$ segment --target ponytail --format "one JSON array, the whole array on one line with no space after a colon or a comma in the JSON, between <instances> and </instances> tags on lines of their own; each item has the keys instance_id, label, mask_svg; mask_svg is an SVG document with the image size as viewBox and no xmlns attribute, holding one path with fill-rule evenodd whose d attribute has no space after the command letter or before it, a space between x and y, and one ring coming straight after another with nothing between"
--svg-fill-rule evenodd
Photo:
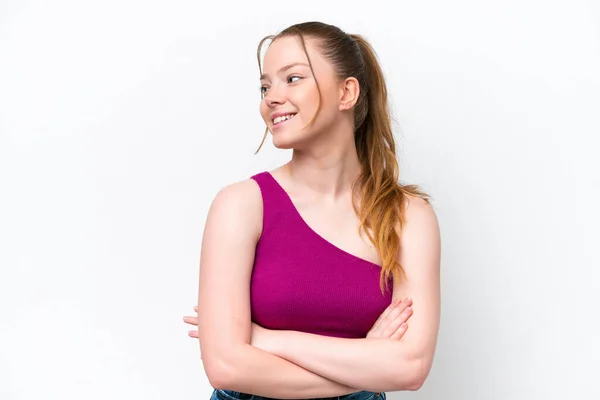
<instances>
[{"instance_id":1,"label":"ponytail","mask_svg":"<svg viewBox=\"0 0 600 400\"><path fill-rule=\"evenodd\" d=\"M399 182L399 170L388 102L388 94L383 72L380 66L374 49L361 35L349 35L358 46L364 62L364 79L360 89L366 88L364 95L356 106L355 119L355 143L362 171L354 189L360 192L360 206L354 205L355 211L359 217L361 229L377 249L382 259L382 269L380 279L380 286L383 292L389 278L400 279L401 275L405 276L403 268L398 261L401 231L405 221L402 207L407 195L415 195L429 201L429 196L422 192L414 185L402 186Z\"/></svg>"}]
</instances>

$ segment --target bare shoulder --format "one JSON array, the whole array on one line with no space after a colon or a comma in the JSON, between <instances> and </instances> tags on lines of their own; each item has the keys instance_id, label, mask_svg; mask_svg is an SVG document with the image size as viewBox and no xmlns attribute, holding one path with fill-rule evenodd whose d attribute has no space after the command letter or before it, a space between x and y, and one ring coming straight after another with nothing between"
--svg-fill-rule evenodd
<instances>
[{"instance_id":1,"label":"bare shoulder","mask_svg":"<svg viewBox=\"0 0 600 400\"><path fill-rule=\"evenodd\" d=\"M262 228L262 198L260 190L257 183L252 179L248 179L232 183L222 188L216 195L211 205L208 216L207 223L212 222L217 222L226 225L243 227L257 231L259 235ZM220 221L209 221L216 218Z\"/></svg>"},{"instance_id":2,"label":"bare shoulder","mask_svg":"<svg viewBox=\"0 0 600 400\"><path fill-rule=\"evenodd\" d=\"M407 196L403 205L404 219L404 224L402 227L400 252L399 256L401 264L405 266L408 273L412 269L416 269L421 271L428 270L432 272L439 270L441 247L441 242L439 224L437 216L433 207L429 202L418 196Z\"/></svg>"},{"instance_id":3,"label":"bare shoulder","mask_svg":"<svg viewBox=\"0 0 600 400\"><path fill-rule=\"evenodd\" d=\"M412 225L413 227L416 225L420 226L424 229L429 229L438 230L438 221L437 216L433 207L427 200L417 196L407 195L402 205L403 211L405 217L406 225Z\"/></svg>"},{"instance_id":4,"label":"bare shoulder","mask_svg":"<svg viewBox=\"0 0 600 400\"><path fill-rule=\"evenodd\" d=\"M233 203L236 204L235 199L241 199L247 200L239 204L246 204L249 206L261 205L262 202L261 197L260 190L257 183L252 179L247 179L229 184L221 189L217 194L215 198L215 202Z\"/></svg>"}]
</instances>

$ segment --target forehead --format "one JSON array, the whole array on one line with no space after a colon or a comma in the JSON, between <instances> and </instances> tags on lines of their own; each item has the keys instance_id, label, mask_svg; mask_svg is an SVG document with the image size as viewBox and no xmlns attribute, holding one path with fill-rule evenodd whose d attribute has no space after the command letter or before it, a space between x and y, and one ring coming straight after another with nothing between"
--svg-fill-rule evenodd
<instances>
[{"instance_id":1,"label":"forehead","mask_svg":"<svg viewBox=\"0 0 600 400\"><path fill-rule=\"evenodd\" d=\"M275 74L280 68L293 63L304 63L308 64L308 59L302 47L301 38L294 36L292 37L280 37L271 42L265 54L263 65L263 71L267 74ZM321 69L325 61L319 51L317 50L315 40L309 38L305 38L305 45L314 70Z\"/></svg>"}]
</instances>

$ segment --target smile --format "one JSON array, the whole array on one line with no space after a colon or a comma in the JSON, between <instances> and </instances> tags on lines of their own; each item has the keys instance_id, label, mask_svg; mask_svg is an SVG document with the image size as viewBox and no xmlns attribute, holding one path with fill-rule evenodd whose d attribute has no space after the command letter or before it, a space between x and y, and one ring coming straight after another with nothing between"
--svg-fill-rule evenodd
<instances>
[{"instance_id":1,"label":"smile","mask_svg":"<svg viewBox=\"0 0 600 400\"><path fill-rule=\"evenodd\" d=\"M293 118L296 114L287 114L289 115L279 116L272 120L274 126L280 124Z\"/></svg>"}]
</instances>

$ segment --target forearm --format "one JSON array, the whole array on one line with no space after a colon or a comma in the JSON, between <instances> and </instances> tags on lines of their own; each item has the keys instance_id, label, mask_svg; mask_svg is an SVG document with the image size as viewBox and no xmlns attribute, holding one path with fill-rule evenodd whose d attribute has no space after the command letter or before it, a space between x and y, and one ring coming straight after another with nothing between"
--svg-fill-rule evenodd
<instances>
[{"instance_id":1,"label":"forearm","mask_svg":"<svg viewBox=\"0 0 600 400\"><path fill-rule=\"evenodd\" d=\"M347 385L377 392L404 390L415 390L420 384L424 364L419 357L412 356L403 342L396 340L379 338L349 339L330 337L294 331L277 331L274 340L270 341L269 348L265 350L326 378Z\"/></svg>"},{"instance_id":2,"label":"forearm","mask_svg":"<svg viewBox=\"0 0 600 400\"><path fill-rule=\"evenodd\" d=\"M209 380L216 389L226 389L265 397L285 399L299 399L329 397L339 396L359 391L358 389L344 385L323 377L275 355L249 345L244 345L230 352L225 361L219 362L220 366L209 375Z\"/></svg>"}]
</instances>

